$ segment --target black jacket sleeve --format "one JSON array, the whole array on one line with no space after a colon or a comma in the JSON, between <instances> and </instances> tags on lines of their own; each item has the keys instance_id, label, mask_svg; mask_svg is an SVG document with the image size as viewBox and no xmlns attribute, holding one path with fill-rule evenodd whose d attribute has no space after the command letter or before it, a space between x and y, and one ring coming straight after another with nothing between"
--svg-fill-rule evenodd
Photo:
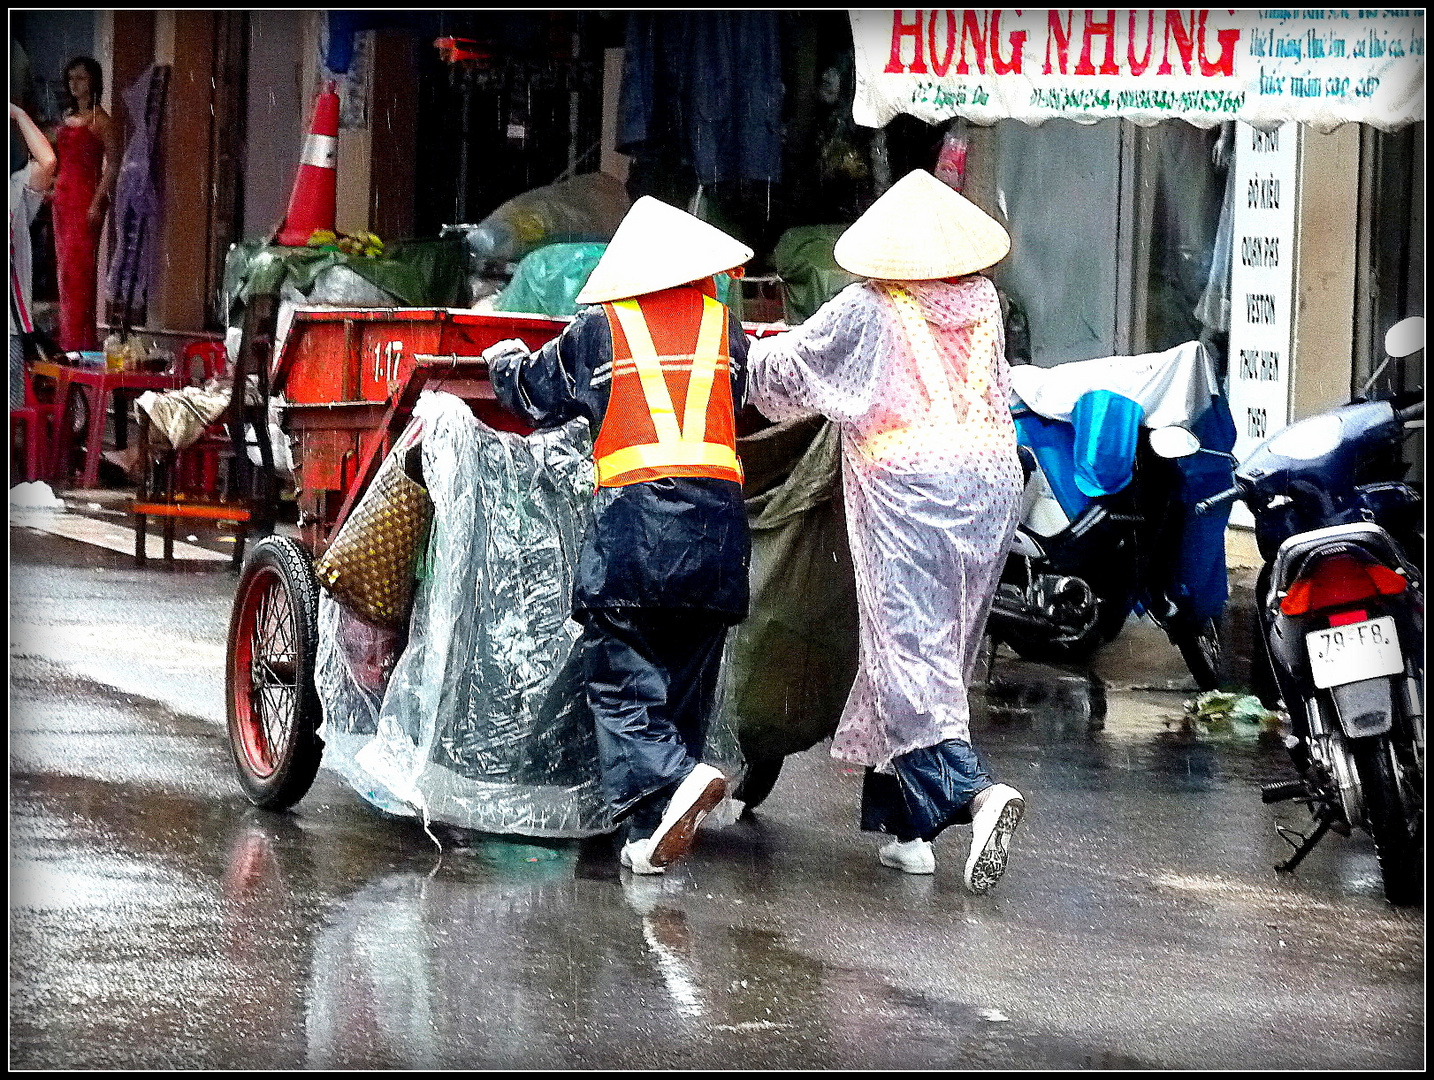
<instances>
[{"instance_id":1,"label":"black jacket sleeve","mask_svg":"<svg viewBox=\"0 0 1434 1080\"><path fill-rule=\"evenodd\" d=\"M599 309L583 312L558 336L532 354L502 357L492 366L491 377L497 399L503 406L538 429L556 427L580 415L596 422L591 384L593 370L610 352L606 322Z\"/></svg>"}]
</instances>

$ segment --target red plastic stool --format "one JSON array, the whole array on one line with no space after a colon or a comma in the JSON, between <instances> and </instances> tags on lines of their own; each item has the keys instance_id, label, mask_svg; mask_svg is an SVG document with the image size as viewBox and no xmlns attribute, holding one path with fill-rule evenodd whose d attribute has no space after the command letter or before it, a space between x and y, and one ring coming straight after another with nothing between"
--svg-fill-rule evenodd
<instances>
[{"instance_id":1,"label":"red plastic stool","mask_svg":"<svg viewBox=\"0 0 1434 1080\"><path fill-rule=\"evenodd\" d=\"M55 439L55 431L57 407L54 402L40 402L34 391L33 374L27 370L24 381L24 406L10 411L10 428L12 453L16 443L17 425L22 427L24 470L24 477L27 482L50 478L50 449Z\"/></svg>"}]
</instances>

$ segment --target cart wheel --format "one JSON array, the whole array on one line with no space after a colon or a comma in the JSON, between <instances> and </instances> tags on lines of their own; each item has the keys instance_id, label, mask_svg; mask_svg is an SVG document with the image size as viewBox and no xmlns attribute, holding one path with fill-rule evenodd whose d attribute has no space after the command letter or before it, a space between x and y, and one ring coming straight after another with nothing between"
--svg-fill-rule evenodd
<instances>
[{"instance_id":1,"label":"cart wheel","mask_svg":"<svg viewBox=\"0 0 1434 1080\"><path fill-rule=\"evenodd\" d=\"M309 790L320 762L323 744L318 735L320 708L314 683L317 631L318 586L307 551L291 538L271 536L254 545L241 577L231 617L227 670L228 735L233 758L247 797L258 807L283 810L299 801Z\"/></svg>"},{"instance_id":2,"label":"cart wheel","mask_svg":"<svg viewBox=\"0 0 1434 1080\"><path fill-rule=\"evenodd\" d=\"M743 817L747 816L768 797L780 774L785 760L784 756L768 759L762 759L748 762L748 770L742 783L734 795L735 799L744 803Z\"/></svg>"}]
</instances>

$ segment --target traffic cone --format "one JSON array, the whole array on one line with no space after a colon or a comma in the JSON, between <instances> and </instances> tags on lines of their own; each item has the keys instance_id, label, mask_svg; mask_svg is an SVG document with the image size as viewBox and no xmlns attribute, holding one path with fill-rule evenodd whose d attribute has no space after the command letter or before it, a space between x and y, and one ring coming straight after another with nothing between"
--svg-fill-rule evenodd
<instances>
[{"instance_id":1,"label":"traffic cone","mask_svg":"<svg viewBox=\"0 0 1434 1080\"><path fill-rule=\"evenodd\" d=\"M312 122L305 143L286 216L275 240L276 244L284 246L305 246L315 230L334 230L336 219L336 168L339 102L334 83L330 81L317 99Z\"/></svg>"}]
</instances>

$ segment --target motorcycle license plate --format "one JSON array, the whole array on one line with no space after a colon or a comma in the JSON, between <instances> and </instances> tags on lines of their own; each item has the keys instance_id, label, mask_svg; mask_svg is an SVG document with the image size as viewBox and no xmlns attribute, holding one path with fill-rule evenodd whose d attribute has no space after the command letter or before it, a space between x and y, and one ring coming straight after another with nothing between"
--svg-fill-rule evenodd
<instances>
[{"instance_id":1,"label":"motorcycle license plate","mask_svg":"<svg viewBox=\"0 0 1434 1080\"><path fill-rule=\"evenodd\" d=\"M1320 689L1402 672L1404 664L1394 619L1388 616L1311 632L1305 635L1314 684Z\"/></svg>"}]
</instances>

